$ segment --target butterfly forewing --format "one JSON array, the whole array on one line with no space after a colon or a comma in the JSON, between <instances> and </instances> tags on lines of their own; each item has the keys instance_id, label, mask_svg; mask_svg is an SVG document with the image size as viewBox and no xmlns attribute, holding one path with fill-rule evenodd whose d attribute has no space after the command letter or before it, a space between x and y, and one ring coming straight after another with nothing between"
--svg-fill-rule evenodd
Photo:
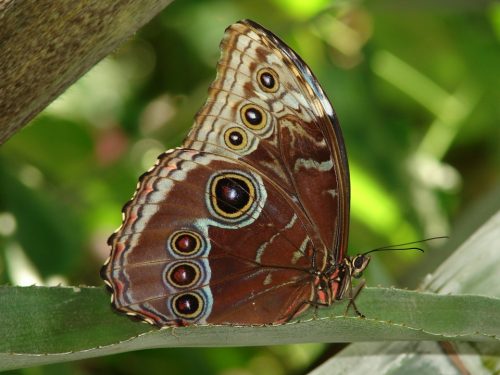
<instances>
[{"instance_id":1,"label":"butterfly forewing","mask_svg":"<svg viewBox=\"0 0 500 375\"><path fill-rule=\"evenodd\" d=\"M268 31L250 21L244 21L228 27L221 45L222 55L218 64L216 80L212 83L207 102L199 112L187 142L193 148L227 154L231 157L244 160L278 183L298 204L310 221L312 229L311 237L322 253L325 248L336 260L344 258L347 249L349 198L348 166L339 126L333 109L316 79L304 62L285 43ZM261 112L262 123L256 125L249 123L245 117L247 110ZM273 85L266 85L265 74L270 77ZM318 260L320 267L327 260Z\"/></svg>"}]
</instances>

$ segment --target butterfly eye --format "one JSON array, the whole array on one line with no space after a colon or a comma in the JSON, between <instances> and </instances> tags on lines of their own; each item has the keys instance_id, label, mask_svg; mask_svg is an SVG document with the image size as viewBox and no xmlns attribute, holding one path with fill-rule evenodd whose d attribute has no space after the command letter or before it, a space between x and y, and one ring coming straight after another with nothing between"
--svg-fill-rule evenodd
<instances>
[{"instance_id":1,"label":"butterfly eye","mask_svg":"<svg viewBox=\"0 0 500 375\"><path fill-rule=\"evenodd\" d=\"M279 82L277 74L272 69L266 68L262 68L264 69L259 70L257 74L257 80L261 89L266 92L275 93L279 88Z\"/></svg>"},{"instance_id":2,"label":"butterfly eye","mask_svg":"<svg viewBox=\"0 0 500 375\"><path fill-rule=\"evenodd\" d=\"M189 319L193 319L199 316L203 309L204 303L202 298L196 293L191 292L180 294L173 298L172 303L172 309L176 315L182 318Z\"/></svg>"},{"instance_id":3,"label":"butterfly eye","mask_svg":"<svg viewBox=\"0 0 500 375\"><path fill-rule=\"evenodd\" d=\"M218 176L213 179L210 186L211 206L216 213L224 218L236 219L244 215L251 207L255 200L255 189L251 181L245 176L234 173L226 173Z\"/></svg>"},{"instance_id":4,"label":"butterfly eye","mask_svg":"<svg viewBox=\"0 0 500 375\"><path fill-rule=\"evenodd\" d=\"M247 104L242 107L240 111L241 117L244 124L249 128L253 130L259 130L264 128L267 122L267 116L265 112L261 108L256 105L252 104Z\"/></svg>"},{"instance_id":5,"label":"butterfly eye","mask_svg":"<svg viewBox=\"0 0 500 375\"><path fill-rule=\"evenodd\" d=\"M179 288L185 288L190 287L197 283L200 278L200 271L199 267L195 264L190 262L183 262L181 263L177 263L166 272L166 279L168 283L173 285Z\"/></svg>"},{"instance_id":6,"label":"butterfly eye","mask_svg":"<svg viewBox=\"0 0 500 375\"><path fill-rule=\"evenodd\" d=\"M226 130L224 134L224 140L226 145L230 148L234 150L240 150L246 147L248 141L247 134L239 128L233 127Z\"/></svg>"},{"instance_id":7,"label":"butterfly eye","mask_svg":"<svg viewBox=\"0 0 500 375\"><path fill-rule=\"evenodd\" d=\"M352 277L357 278L361 277L368 264L370 261L370 257L362 254L360 254L353 258L351 262L353 268L352 271Z\"/></svg>"},{"instance_id":8,"label":"butterfly eye","mask_svg":"<svg viewBox=\"0 0 500 375\"><path fill-rule=\"evenodd\" d=\"M196 232L188 231L179 231L174 233L171 237L170 242L170 246L173 251L179 255L184 256L189 256L194 254L199 251L202 245L202 241L200 236Z\"/></svg>"},{"instance_id":9,"label":"butterfly eye","mask_svg":"<svg viewBox=\"0 0 500 375\"><path fill-rule=\"evenodd\" d=\"M364 262L364 258L360 256L359 256L355 258L353 262L354 268L358 269L362 268Z\"/></svg>"}]
</instances>

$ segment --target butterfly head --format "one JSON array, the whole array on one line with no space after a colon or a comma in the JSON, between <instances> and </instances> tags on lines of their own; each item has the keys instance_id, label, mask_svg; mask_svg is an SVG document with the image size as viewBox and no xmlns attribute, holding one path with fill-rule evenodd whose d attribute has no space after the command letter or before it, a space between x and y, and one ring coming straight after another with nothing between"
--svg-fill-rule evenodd
<instances>
[{"instance_id":1,"label":"butterfly head","mask_svg":"<svg viewBox=\"0 0 500 375\"><path fill-rule=\"evenodd\" d=\"M368 265L371 259L371 257L366 255L367 254L359 254L355 256L347 258L347 265L349 269L351 277L358 278L360 278Z\"/></svg>"}]
</instances>

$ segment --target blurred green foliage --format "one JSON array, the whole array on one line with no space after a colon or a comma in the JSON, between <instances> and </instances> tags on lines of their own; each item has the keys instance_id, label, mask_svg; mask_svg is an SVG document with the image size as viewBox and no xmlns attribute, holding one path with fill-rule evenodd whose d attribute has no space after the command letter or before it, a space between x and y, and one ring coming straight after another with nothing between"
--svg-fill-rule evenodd
<instances>
[{"instance_id":1,"label":"blurred green foliage","mask_svg":"<svg viewBox=\"0 0 500 375\"><path fill-rule=\"evenodd\" d=\"M219 53L218 45L226 26L240 19L250 18L264 25L285 40L306 60L329 95L340 118L349 156L352 184L351 252L438 235L451 235L448 245L431 247L424 255L402 252L376 255L366 274L368 285L382 284L415 287L425 274L433 271L451 250L500 207L500 72L500 6L498 2L400 2L395 0L373 1L295 1L279 0L258 2L213 0L203 1L188 0L173 3L117 51L96 66L23 130L0 148L0 282L21 285L39 284L102 285L97 272L109 252L105 239L121 224L120 207L132 196L138 176L153 164L157 155L166 149L180 145L189 128L196 110L203 104ZM36 374L126 374L168 372L188 374L279 374L303 372L324 351L324 345L314 344L264 348L188 349L153 350L40 368Z\"/></svg>"}]
</instances>

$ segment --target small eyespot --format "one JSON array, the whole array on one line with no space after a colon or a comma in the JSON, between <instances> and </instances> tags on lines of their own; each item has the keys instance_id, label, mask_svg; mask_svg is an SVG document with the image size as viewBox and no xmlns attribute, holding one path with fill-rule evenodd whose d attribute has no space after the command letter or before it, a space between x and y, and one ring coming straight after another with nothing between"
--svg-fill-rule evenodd
<instances>
[{"instance_id":1,"label":"small eyespot","mask_svg":"<svg viewBox=\"0 0 500 375\"><path fill-rule=\"evenodd\" d=\"M202 297L198 295L198 293L191 292L177 295L172 300L172 310L175 314L181 318L188 319L195 319L200 315L203 310L204 304Z\"/></svg>"},{"instance_id":2,"label":"small eyespot","mask_svg":"<svg viewBox=\"0 0 500 375\"><path fill-rule=\"evenodd\" d=\"M166 281L171 284L178 288L184 288L191 287L199 281L201 273L199 268L197 264L189 262L180 262L182 263L177 263L170 267L166 273Z\"/></svg>"},{"instance_id":3,"label":"small eyespot","mask_svg":"<svg viewBox=\"0 0 500 375\"><path fill-rule=\"evenodd\" d=\"M263 91L267 92L272 93L276 92L279 88L279 81L278 76L274 70L267 68L263 68L258 71L257 76L257 80L260 87Z\"/></svg>"},{"instance_id":4,"label":"small eyespot","mask_svg":"<svg viewBox=\"0 0 500 375\"><path fill-rule=\"evenodd\" d=\"M244 130L236 127L233 127L226 130L224 134L224 140L226 145L230 148L234 150L239 150L243 149L247 146L248 140L247 135Z\"/></svg>"},{"instance_id":5,"label":"small eyespot","mask_svg":"<svg viewBox=\"0 0 500 375\"><path fill-rule=\"evenodd\" d=\"M255 201L255 188L250 180L245 176L235 173L225 173L217 176L211 181L210 190L210 202L213 209L217 214L225 218L235 219L240 217L247 213Z\"/></svg>"},{"instance_id":6,"label":"small eyespot","mask_svg":"<svg viewBox=\"0 0 500 375\"><path fill-rule=\"evenodd\" d=\"M249 128L253 130L259 130L264 128L267 122L267 116L265 112L258 106L253 104L246 104L241 108L240 113L243 123Z\"/></svg>"},{"instance_id":7,"label":"small eyespot","mask_svg":"<svg viewBox=\"0 0 500 375\"><path fill-rule=\"evenodd\" d=\"M194 254L200 250L203 242L199 234L195 232L182 230L184 231L176 231L171 237L170 241L170 246L173 251L179 255L184 256L189 256Z\"/></svg>"}]
</instances>

